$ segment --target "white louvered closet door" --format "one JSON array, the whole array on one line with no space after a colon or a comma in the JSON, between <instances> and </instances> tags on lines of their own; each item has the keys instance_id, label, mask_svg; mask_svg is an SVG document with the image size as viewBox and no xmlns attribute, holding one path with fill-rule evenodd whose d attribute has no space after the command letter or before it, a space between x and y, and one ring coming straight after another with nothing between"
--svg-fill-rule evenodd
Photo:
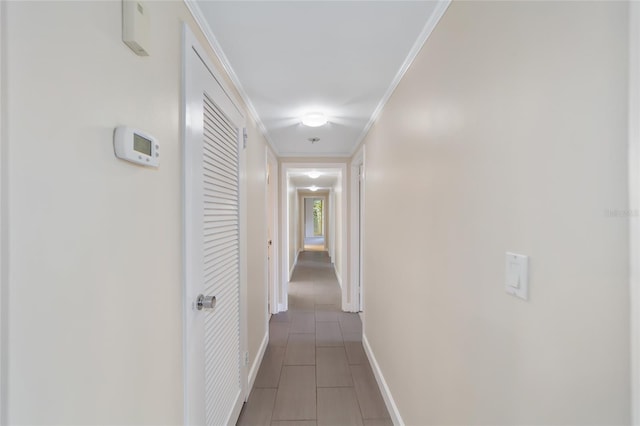
<instances>
[{"instance_id":1,"label":"white louvered closet door","mask_svg":"<svg viewBox=\"0 0 640 426\"><path fill-rule=\"evenodd\" d=\"M193 53L192 62L194 69L186 73L185 148L185 244L186 305L185 328L185 423L190 424L222 425L235 424L244 399L241 357L240 288L240 206L239 165L240 115L224 90L199 57ZM215 304L198 306L198 297L215 297Z\"/></svg>"},{"instance_id":2,"label":"white louvered closet door","mask_svg":"<svg viewBox=\"0 0 640 426\"><path fill-rule=\"evenodd\" d=\"M203 171L204 195L203 199L204 249L204 295L215 295L217 300L215 308L203 311L205 318L204 336L205 342L205 373L206 421L208 425L224 425L228 414L226 407L232 407L241 388L240 375L239 294L239 194L238 131L222 112L205 94L203 98L204 112Z\"/></svg>"}]
</instances>

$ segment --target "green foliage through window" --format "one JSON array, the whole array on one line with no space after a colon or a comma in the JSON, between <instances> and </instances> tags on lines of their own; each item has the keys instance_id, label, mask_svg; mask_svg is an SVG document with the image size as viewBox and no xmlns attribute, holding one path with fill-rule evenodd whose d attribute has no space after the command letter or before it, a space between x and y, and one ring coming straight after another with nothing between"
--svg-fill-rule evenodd
<instances>
[{"instance_id":1,"label":"green foliage through window","mask_svg":"<svg viewBox=\"0 0 640 426\"><path fill-rule=\"evenodd\" d=\"M314 233L315 236L323 236L323 200L317 199L313 203L313 211Z\"/></svg>"}]
</instances>

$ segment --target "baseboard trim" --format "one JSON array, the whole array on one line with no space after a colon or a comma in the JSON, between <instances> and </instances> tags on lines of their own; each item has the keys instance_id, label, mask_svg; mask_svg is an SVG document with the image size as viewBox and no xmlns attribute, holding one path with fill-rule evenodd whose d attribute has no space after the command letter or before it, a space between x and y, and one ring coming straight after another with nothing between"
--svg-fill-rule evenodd
<instances>
[{"instance_id":1,"label":"baseboard trim","mask_svg":"<svg viewBox=\"0 0 640 426\"><path fill-rule=\"evenodd\" d=\"M390 390L383 375L380 367L374 355L365 333L363 335L363 347L368 358L386 406L390 414L392 422L396 426L404 426L405 424L401 416L393 398Z\"/></svg>"},{"instance_id":2,"label":"baseboard trim","mask_svg":"<svg viewBox=\"0 0 640 426\"><path fill-rule=\"evenodd\" d=\"M267 329L264 337L253 363L249 372L248 383L248 389L250 394L253 388L256 378L267 348L269 340L269 334Z\"/></svg>"},{"instance_id":3,"label":"baseboard trim","mask_svg":"<svg viewBox=\"0 0 640 426\"><path fill-rule=\"evenodd\" d=\"M341 289L343 287L343 283L341 275L337 269L335 263L331 264L333 265L334 270L338 283Z\"/></svg>"},{"instance_id":4,"label":"baseboard trim","mask_svg":"<svg viewBox=\"0 0 640 426\"><path fill-rule=\"evenodd\" d=\"M293 273L297 264L299 256L302 251L303 250L298 250L296 253L296 255L293 264L290 269L289 274L289 281L291 281Z\"/></svg>"}]
</instances>

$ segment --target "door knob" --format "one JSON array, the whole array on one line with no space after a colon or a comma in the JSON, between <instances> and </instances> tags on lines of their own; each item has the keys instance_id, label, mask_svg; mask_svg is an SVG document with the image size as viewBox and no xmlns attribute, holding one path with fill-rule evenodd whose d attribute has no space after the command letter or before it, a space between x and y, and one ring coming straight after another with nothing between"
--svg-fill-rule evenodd
<instances>
[{"instance_id":1,"label":"door knob","mask_svg":"<svg viewBox=\"0 0 640 426\"><path fill-rule=\"evenodd\" d=\"M272 244L272 240L269 240L268 243L269 246L273 245Z\"/></svg>"},{"instance_id":2,"label":"door knob","mask_svg":"<svg viewBox=\"0 0 640 426\"><path fill-rule=\"evenodd\" d=\"M216 303L216 297L214 296L205 296L201 294L197 297L196 304L197 311L198 310L208 309L212 309L215 307Z\"/></svg>"}]
</instances>

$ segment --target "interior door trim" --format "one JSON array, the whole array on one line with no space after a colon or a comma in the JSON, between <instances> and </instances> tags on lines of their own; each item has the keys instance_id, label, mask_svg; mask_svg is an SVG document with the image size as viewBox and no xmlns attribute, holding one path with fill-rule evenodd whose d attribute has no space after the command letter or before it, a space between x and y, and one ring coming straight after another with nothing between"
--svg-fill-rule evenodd
<instances>
[{"instance_id":1,"label":"interior door trim","mask_svg":"<svg viewBox=\"0 0 640 426\"><path fill-rule=\"evenodd\" d=\"M184 151L189 133L189 118L187 114L187 89L190 85L186 78L190 75L191 59L193 54L197 55L221 88L226 96L215 101L225 110L232 111L240 128L239 138L243 137L242 132L246 125L246 115L243 108L224 78L209 58L207 51L203 48L187 23L183 22L182 84L181 115L181 141L183 148L183 155L187 156ZM248 370L246 362L246 354L248 349L247 334L247 274L246 209L246 151L241 145L239 152L239 192L240 214L239 224L240 230L239 240L240 252L240 316L239 320L240 336L240 371L241 389L243 400L247 399L249 390L248 381ZM183 338L183 411L184 423L188 425L188 417L187 382L186 377L188 356L187 351L187 336L185 331ZM183 233L183 301L183 330L186 330L186 321L189 303L186 299L187 279L186 238ZM186 210L186 194L183 189L182 205L183 209L183 232L190 225ZM242 406L241 404L236 413L232 413L230 420L234 425ZM183 179L187 179L191 172L185 168L183 172Z\"/></svg>"}]
</instances>

